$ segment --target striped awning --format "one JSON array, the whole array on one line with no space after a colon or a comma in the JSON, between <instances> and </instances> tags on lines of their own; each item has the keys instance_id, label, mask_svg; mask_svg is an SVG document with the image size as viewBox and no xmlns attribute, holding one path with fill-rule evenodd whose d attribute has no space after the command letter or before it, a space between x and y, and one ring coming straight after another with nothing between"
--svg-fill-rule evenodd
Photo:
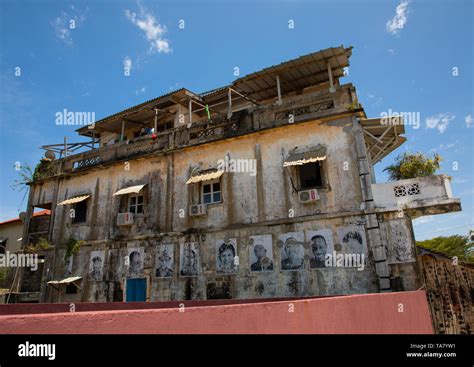
<instances>
[{"instance_id":1,"label":"striped awning","mask_svg":"<svg viewBox=\"0 0 474 367\"><path fill-rule=\"evenodd\" d=\"M295 151L289 154L283 165L283 167L293 166L298 165L302 165L319 161L326 160L326 148L322 146L318 146L313 149L303 152L299 152Z\"/></svg>"},{"instance_id":2,"label":"striped awning","mask_svg":"<svg viewBox=\"0 0 474 367\"><path fill-rule=\"evenodd\" d=\"M224 172L223 170L213 169L210 169L206 170L198 171L194 174L187 180L186 184L199 183L197 182L207 181L211 180L216 179L222 176Z\"/></svg>"},{"instance_id":3,"label":"striped awning","mask_svg":"<svg viewBox=\"0 0 474 367\"><path fill-rule=\"evenodd\" d=\"M84 195L82 196L78 196L70 198L61 202L57 204L58 206L62 205L66 205L73 204L83 201L89 198L91 196L89 195Z\"/></svg>"},{"instance_id":4,"label":"striped awning","mask_svg":"<svg viewBox=\"0 0 474 367\"><path fill-rule=\"evenodd\" d=\"M144 183L143 185L139 185L127 187L119 190L113 194L113 196L130 194L133 193L138 193L142 190L145 185Z\"/></svg>"}]
</instances>

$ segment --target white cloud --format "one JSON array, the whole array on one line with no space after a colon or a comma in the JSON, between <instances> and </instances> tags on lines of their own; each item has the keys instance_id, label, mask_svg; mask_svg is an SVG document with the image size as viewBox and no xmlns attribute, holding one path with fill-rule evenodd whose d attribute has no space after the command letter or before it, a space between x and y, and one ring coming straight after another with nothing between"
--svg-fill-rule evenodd
<instances>
[{"instance_id":1,"label":"white cloud","mask_svg":"<svg viewBox=\"0 0 474 367\"><path fill-rule=\"evenodd\" d=\"M396 8L396 13L393 18L386 23L386 30L393 35L397 34L403 29L407 22L407 17L409 0L401 0L401 2Z\"/></svg>"},{"instance_id":2,"label":"white cloud","mask_svg":"<svg viewBox=\"0 0 474 367\"><path fill-rule=\"evenodd\" d=\"M56 37L67 45L71 46L73 45L72 32L74 32L80 24L82 24L86 19L85 13L89 10L87 7L85 11L80 11L71 5L70 12L62 11L60 16L56 17L51 23L55 32Z\"/></svg>"},{"instance_id":3,"label":"white cloud","mask_svg":"<svg viewBox=\"0 0 474 367\"><path fill-rule=\"evenodd\" d=\"M135 91L135 93L136 95L143 94L146 92L146 88L145 86Z\"/></svg>"},{"instance_id":4,"label":"white cloud","mask_svg":"<svg viewBox=\"0 0 474 367\"><path fill-rule=\"evenodd\" d=\"M388 52L391 56L394 56L396 53L395 49L391 48L390 49L389 47Z\"/></svg>"},{"instance_id":5,"label":"white cloud","mask_svg":"<svg viewBox=\"0 0 474 367\"><path fill-rule=\"evenodd\" d=\"M123 61L124 70L125 69L130 71L132 67L132 59L131 61L130 57L126 56Z\"/></svg>"},{"instance_id":6,"label":"white cloud","mask_svg":"<svg viewBox=\"0 0 474 367\"><path fill-rule=\"evenodd\" d=\"M426 122L426 127L429 128L433 129L434 128L438 129L439 133L444 133L448 126L451 121L454 120L455 117L456 116L450 113L442 113L435 116L431 116L427 118L426 117L425 124Z\"/></svg>"},{"instance_id":7,"label":"white cloud","mask_svg":"<svg viewBox=\"0 0 474 367\"><path fill-rule=\"evenodd\" d=\"M471 114L470 114L466 116L465 119L466 126L469 128L474 126L474 119Z\"/></svg>"},{"instance_id":8,"label":"white cloud","mask_svg":"<svg viewBox=\"0 0 474 367\"><path fill-rule=\"evenodd\" d=\"M163 38L163 36L167 31L166 27L158 23L154 15L148 12L140 2L137 2L140 10L139 15L129 10L125 10L125 16L134 24L145 33L146 38L149 43L149 53L168 53L172 51L171 49L169 40Z\"/></svg>"}]
</instances>

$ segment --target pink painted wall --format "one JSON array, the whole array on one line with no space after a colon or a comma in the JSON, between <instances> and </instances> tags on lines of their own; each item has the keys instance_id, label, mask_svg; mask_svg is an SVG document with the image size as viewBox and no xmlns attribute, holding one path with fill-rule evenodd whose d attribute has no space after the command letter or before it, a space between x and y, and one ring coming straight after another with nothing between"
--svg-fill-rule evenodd
<instances>
[{"instance_id":1,"label":"pink painted wall","mask_svg":"<svg viewBox=\"0 0 474 367\"><path fill-rule=\"evenodd\" d=\"M289 301L268 302L197 307L190 307L181 312L176 308L100 311L88 311L72 313L59 313L16 315L0 315L0 333L38 334L55 333L59 334L86 333L96 334L125 333L129 334L140 333L307 333L352 333L356 334L373 333L388 333L401 334L405 333L432 334L433 332L425 291L357 295L311 299L297 299ZM295 312L289 312L292 303ZM403 305L403 312L399 312L400 305Z\"/></svg>"}]
</instances>

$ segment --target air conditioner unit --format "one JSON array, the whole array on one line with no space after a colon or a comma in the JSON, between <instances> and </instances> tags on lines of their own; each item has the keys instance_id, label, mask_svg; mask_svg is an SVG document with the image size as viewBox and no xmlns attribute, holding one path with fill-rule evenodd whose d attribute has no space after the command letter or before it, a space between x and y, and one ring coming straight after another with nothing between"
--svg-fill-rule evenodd
<instances>
[{"instance_id":1,"label":"air conditioner unit","mask_svg":"<svg viewBox=\"0 0 474 367\"><path fill-rule=\"evenodd\" d=\"M132 213L126 212L128 213L119 213L117 217L117 225L119 226L128 225L132 225L133 223L133 213Z\"/></svg>"},{"instance_id":2,"label":"air conditioner unit","mask_svg":"<svg viewBox=\"0 0 474 367\"><path fill-rule=\"evenodd\" d=\"M200 216L207 215L207 205L205 204L197 204L195 205L191 205L190 208L190 215L193 216Z\"/></svg>"},{"instance_id":3,"label":"air conditioner unit","mask_svg":"<svg viewBox=\"0 0 474 367\"><path fill-rule=\"evenodd\" d=\"M302 203L312 203L317 201L318 199L319 201L319 196L317 190L315 189L312 189L308 190L301 191L298 193L299 201Z\"/></svg>"}]
</instances>

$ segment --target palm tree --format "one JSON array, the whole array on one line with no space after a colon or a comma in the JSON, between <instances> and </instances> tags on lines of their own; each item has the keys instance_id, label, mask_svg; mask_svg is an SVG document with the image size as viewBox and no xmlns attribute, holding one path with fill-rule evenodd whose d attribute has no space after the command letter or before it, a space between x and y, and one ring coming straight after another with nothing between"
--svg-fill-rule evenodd
<instances>
[{"instance_id":1,"label":"palm tree","mask_svg":"<svg viewBox=\"0 0 474 367\"><path fill-rule=\"evenodd\" d=\"M22 199L20 205L22 204L29 189L29 184L34 181L35 173L31 167L27 164L23 165L21 165L19 170L18 170L16 165L15 169L19 171L20 179L14 179L14 184L11 185L12 189L21 192L25 191Z\"/></svg>"},{"instance_id":2,"label":"palm tree","mask_svg":"<svg viewBox=\"0 0 474 367\"><path fill-rule=\"evenodd\" d=\"M440 167L440 163L442 159L438 154L435 154L433 158L431 158L421 152L413 153L406 152L397 157L394 164L387 166L383 171L387 171L389 176L389 181L394 181L419 177L433 176Z\"/></svg>"}]
</instances>

